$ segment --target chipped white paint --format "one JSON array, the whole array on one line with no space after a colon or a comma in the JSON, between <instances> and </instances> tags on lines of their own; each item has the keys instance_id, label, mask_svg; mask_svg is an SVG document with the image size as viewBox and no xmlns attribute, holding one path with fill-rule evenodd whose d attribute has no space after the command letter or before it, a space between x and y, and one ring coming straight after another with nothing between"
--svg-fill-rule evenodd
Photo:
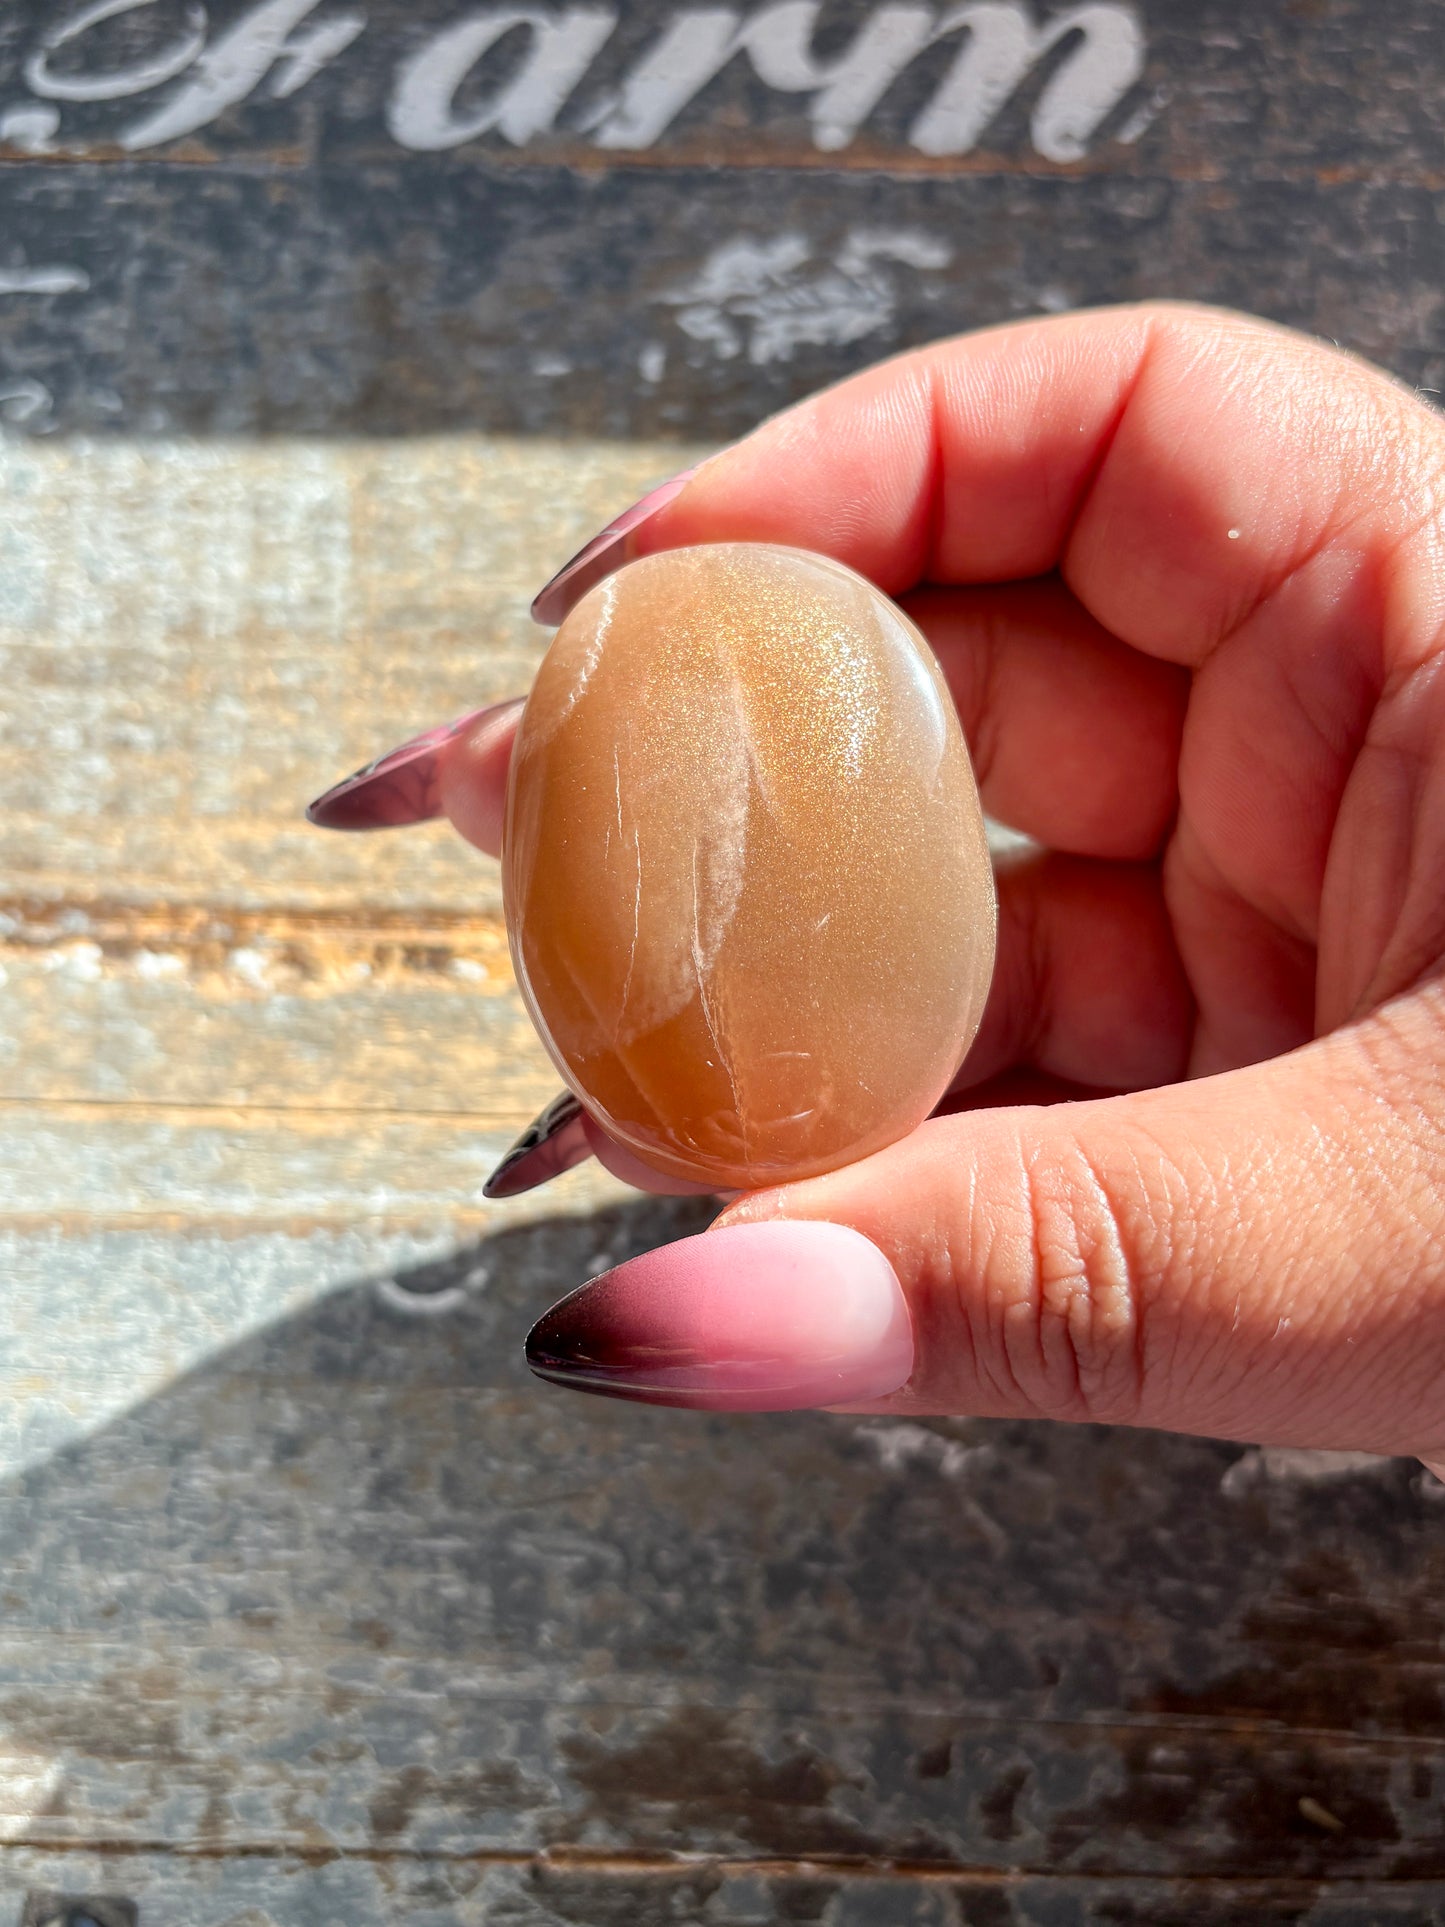
<instances>
[{"instance_id":1,"label":"chipped white paint","mask_svg":"<svg viewBox=\"0 0 1445 1927\"><path fill-rule=\"evenodd\" d=\"M20 377L0 382L0 421L29 428L32 432L46 425L44 419L50 413L53 398L47 386L32 377Z\"/></svg>"},{"instance_id":2,"label":"chipped white paint","mask_svg":"<svg viewBox=\"0 0 1445 1927\"><path fill-rule=\"evenodd\" d=\"M89 288L90 278L86 270L68 265L38 265L0 268L0 295L45 295L83 292Z\"/></svg>"},{"instance_id":3,"label":"chipped white paint","mask_svg":"<svg viewBox=\"0 0 1445 1927\"><path fill-rule=\"evenodd\" d=\"M428 1319L452 1314L466 1304L471 1296L485 1285L488 1275L486 1266L479 1266L461 1281L436 1290L413 1290L392 1277L381 1278L375 1285L375 1296L382 1305L404 1317Z\"/></svg>"},{"instance_id":4,"label":"chipped white paint","mask_svg":"<svg viewBox=\"0 0 1445 1927\"><path fill-rule=\"evenodd\" d=\"M1392 1460L1373 1454L1354 1451L1332 1451L1266 1447L1249 1449L1228 1467L1220 1482L1221 1493L1233 1498L1263 1484L1326 1485L1354 1477L1377 1476L1389 1470Z\"/></svg>"},{"instance_id":5,"label":"chipped white paint","mask_svg":"<svg viewBox=\"0 0 1445 1927\"><path fill-rule=\"evenodd\" d=\"M894 324L899 298L899 269L934 273L949 264L953 249L936 237L908 230L885 234L856 229L830 257L815 261L813 244L801 233L788 232L761 239L741 235L716 246L696 274L661 294L659 303L674 310L680 330L724 361L744 354L755 366L789 360L802 346L843 346L888 329Z\"/></svg>"},{"instance_id":6,"label":"chipped white paint","mask_svg":"<svg viewBox=\"0 0 1445 1927\"><path fill-rule=\"evenodd\" d=\"M60 111L51 105L38 103L13 107L0 114L0 142L14 147L23 153L42 154L52 150L54 136L60 125Z\"/></svg>"},{"instance_id":7,"label":"chipped white paint","mask_svg":"<svg viewBox=\"0 0 1445 1927\"><path fill-rule=\"evenodd\" d=\"M23 1840L35 1816L45 1812L63 1777L62 1764L16 1749L12 1742L0 1742L0 1841Z\"/></svg>"},{"instance_id":8,"label":"chipped white paint","mask_svg":"<svg viewBox=\"0 0 1445 1927\"><path fill-rule=\"evenodd\" d=\"M1135 145L1172 99L1172 89L1162 86L1155 89L1143 103L1119 126L1115 138L1121 145Z\"/></svg>"},{"instance_id":9,"label":"chipped white paint","mask_svg":"<svg viewBox=\"0 0 1445 1927\"><path fill-rule=\"evenodd\" d=\"M893 1421L882 1424L859 1426L854 1434L875 1456L882 1467L893 1474L919 1464L931 1466L950 1479L960 1478L971 1468L987 1462L992 1450L988 1445L969 1445L920 1425L902 1421Z\"/></svg>"},{"instance_id":10,"label":"chipped white paint","mask_svg":"<svg viewBox=\"0 0 1445 1927\"><path fill-rule=\"evenodd\" d=\"M47 972L59 971L81 982L97 982L102 974L102 950L95 942L83 941L61 945L44 953L40 967Z\"/></svg>"},{"instance_id":11,"label":"chipped white paint","mask_svg":"<svg viewBox=\"0 0 1445 1927\"><path fill-rule=\"evenodd\" d=\"M139 977L148 982L158 982L183 977L186 970L185 958L174 952L157 952L142 948L134 954L132 966Z\"/></svg>"},{"instance_id":12,"label":"chipped white paint","mask_svg":"<svg viewBox=\"0 0 1445 1927\"><path fill-rule=\"evenodd\" d=\"M979 144L1005 104L1039 72L1044 76L1030 115L1031 143L1044 158L1076 162L1141 79L1147 50L1137 10L1122 0L1087 0L1042 17L1023 0L976 0L936 8L916 0L886 0L865 15L847 46L824 58L815 52L823 0L776 0L751 12L728 6L678 7L611 90L587 100L584 86L620 23L613 7L538 4L480 7L451 21L401 57L385 108L392 138L409 151L438 152L493 135L519 148L561 132L611 151L642 151L660 144L678 120L734 62L745 60L764 89L803 101L812 142L822 153L843 150L855 140L895 83L932 48L947 46L953 59L905 135L913 149L932 156L965 153ZM155 103L114 129L113 138L128 152L146 151L198 132L263 89L275 100L294 95L341 56L368 27L364 12L342 8L312 18L323 0L260 0L221 28L192 0L170 34L148 57L119 68L89 57L91 30L154 0L91 0L54 21L27 53L22 70L31 93L44 103L105 103L160 93ZM5 135L26 151L46 151L61 128L55 112L21 104L6 114ZM1118 138L1137 140L1168 100L1161 88L1127 117Z\"/></svg>"}]
</instances>

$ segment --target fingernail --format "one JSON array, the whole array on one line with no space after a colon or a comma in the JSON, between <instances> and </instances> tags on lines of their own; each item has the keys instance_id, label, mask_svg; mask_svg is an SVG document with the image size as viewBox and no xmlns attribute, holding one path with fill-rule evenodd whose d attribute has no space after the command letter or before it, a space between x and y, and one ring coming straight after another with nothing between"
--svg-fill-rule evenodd
<instances>
[{"instance_id":1,"label":"fingernail","mask_svg":"<svg viewBox=\"0 0 1445 1927\"><path fill-rule=\"evenodd\" d=\"M818 1222L774 1221L725 1227L660 1248L597 1277L550 1309L527 1336L527 1360L534 1373L561 1386L646 1403L719 1411L789 1410L852 1404L883 1397L907 1383L915 1352L906 1301L894 1270L878 1247L850 1228Z\"/></svg>"},{"instance_id":2,"label":"fingernail","mask_svg":"<svg viewBox=\"0 0 1445 1927\"><path fill-rule=\"evenodd\" d=\"M468 712L454 721L422 733L371 762L329 789L308 806L305 813L312 824L332 830L364 831L415 824L441 816L438 751L443 744L477 724L482 719L514 708L525 699L515 698Z\"/></svg>"},{"instance_id":3,"label":"fingernail","mask_svg":"<svg viewBox=\"0 0 1445 1927\"><path fill-rule=\"evenodd\" d=\"M593 1155L584 1128L584 1111L571 1091L564 1091L540 1113L495 1168L483 1187L483 1197L494 1200L513 1197L531 1190Z\"/></svg>"},{"instance_id":4,"label":"fingernail","mask_svg":"<svg viewBox=\"0 0 1445 1927\"><path fill-rule=\"evenodd\" d=\"M697 470L695 465L658 486L611 522L570 559L539 593L531 605L531 616L537 623L552 626L560 623L573 605L590 589L633 558L635 533L641 525L678 495Z\"/></svg>"}]
</instances>

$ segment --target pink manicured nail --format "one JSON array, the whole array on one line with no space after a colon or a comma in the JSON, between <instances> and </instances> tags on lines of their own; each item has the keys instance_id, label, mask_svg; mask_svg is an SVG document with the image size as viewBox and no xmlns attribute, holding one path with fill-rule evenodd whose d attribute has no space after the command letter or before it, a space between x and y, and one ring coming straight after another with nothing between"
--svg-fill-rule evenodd
<instances>
[{"instance_id":1,"label":"pink manicured nail","mask_svg":"<svg viewBox=\"0 0 1445 1927\"><path fill-rule=\"evenodd\" d=\"M538 1116L505 1155L483 1186L483 1196L490 1200L515 1197L543 1185L594 1155L612 1175L635 1187L659 1195L720 1195L713 1186L673 1178L658 1172L614 1140L585 1111L571 1091L563 1091Z\"/></svg>"},{"instance_id":2,"label":"pink manicured nail","mask_svg":"<svg viewBox=\"0 0 1445 1927\"><path fill-rule=\"evenodd\" d=\"M548 1311L527 1337L527 1361L537 1375L571 1388L648 1403L721 1411L768 1411L860 1404L900 1389L912 1372L914 1348L908 1309L896 1275L880 1249L848 1227L816 1222L775 1221L726 1227L662 1247L595 1278Z\"/></svg>"},{"instance_id":3,"label":"pink manicured nail","mask_svg":"<svg viewBox=\"0 0 1445 1927\"><path fill-rule=\"evenodd\" d=\"M521 1195L556 1177L592 1155L592 1147L585 1131L585 1114L575 1095L565 1090L544 1109L506 1154L485 1183L482 1194L491 1201Z\"/></svg>"},{"instance_id":4,"label":"pink manicured nail","mask_svg":"<svg viewBox=\"0 0 1445 1927\"><path fill-rule=\"evenodd\" d=\"M553 626L560 623L574 604L591 588L634 557L636 529L676 496L697 471L695 466L662 483L621 514L575 554L538 594L531 606L532 617L538 623Z\"/></svg>"},{"instance_id":5,"label":"pink manicured nail","mask_svg":"<svg viewBox=\"0 0 1445 1927\"><path fill-rule=\"evenodd\" d=\"M305 816L315 825L333 830L365 831L420 823L441 816L438 751L442 745L488 717L516 708L524 698L516 698L466 713L451 723L431 729L379 757L325 792L308 806Z\"/></svg>"}]
</instances>

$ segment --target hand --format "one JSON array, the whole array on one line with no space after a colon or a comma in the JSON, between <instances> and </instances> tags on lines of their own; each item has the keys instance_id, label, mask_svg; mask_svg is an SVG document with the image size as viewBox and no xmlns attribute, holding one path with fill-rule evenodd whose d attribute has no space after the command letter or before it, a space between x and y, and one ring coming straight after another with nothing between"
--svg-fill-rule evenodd
<instances>
[{"instance_id":1,"label":"hand","mask_svg":"<svg viewBox=\"0 0 1445 1927\"><path fill-rule=\"evenodd\" d=\"M560 1381L655 1402L1033 1417L1146 1425L1243 1440L1445 1455L1445 423L1380 372L1293 334L1221 313L1151 306L1016 325L939 344L870 370L782 416L710 462L627 535L630 553L731 538L787 543L837 556L899 599L933 642L956 699L989 811L1045 847L1001 870L999 966L984 1026L946 1114L888 1151L825 1177L736 1199L711 1232L644 1257L571 1295L532 1334L533 1365ZM485 729L448 746L441 793L460 829L494 850L507 737Z\"/></svg>"}]
</instances>

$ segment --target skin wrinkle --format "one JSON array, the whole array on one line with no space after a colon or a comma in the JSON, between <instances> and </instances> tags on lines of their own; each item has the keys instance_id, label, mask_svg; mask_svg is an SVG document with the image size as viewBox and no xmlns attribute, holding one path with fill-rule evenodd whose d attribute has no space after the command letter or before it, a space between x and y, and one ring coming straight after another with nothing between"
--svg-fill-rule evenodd
<instances>
[{"instance_id":1,"label":"skin wrinkle","mask_svg":"<svg viewBox=\"0 0 1445 1927\"><path fill-rule=\"evenodd\" d=\"M1264 1047L1241 1054L1237 1048L1221 1052L1216 1043L1220 998L1214 993L1212 956L1198 954L1198 940L1178 942L1181 964L1194 996L1196 1015L1186 1075L1196 1077L1258 1061L1308 1041L1313 1032L1308 1012L1313 1005L1314 949L1290 937L1245 899L1217 872L1210 857L1183 822L1165 855L1163 882L1165 900L1176 934L1185 939L1216 926L1220 910L1210 911L1211 898L1224 911L1239 913L1257 926L1277 964L1288 966L1289 977L1297 982L1302 971L1311 973L1311 995L1295 995L1299 1012L1285 1007L1282 982L1275 982L1271 1016L1274 1035ZM1263 1029L1262 1012L1246 1013L1226 994L1230 1036L1240 1037L1248 1014L1255 1033ZM1202 974L1207 964L1211 975L1206 980Z\"/></svg>"},{"instance_id":2,"label":"skin wrinkle","mask_svg":"<svg viewBox=\"0 0 1445 1927\"><path fill-rule=\"evenodd\" d=\"M1047 966L1047 953L1041 930L1039 901L1030 892L1022 895L1022 916L1021 951L1027 962L1027 1006L1031 1014L1021 1040L1020 1054L1026 1062L1040 1063L1044 1045L1054 1026L1051 974Z\"/></svg>"},{"instance_id":3,"label":"skin wrinkle","mask_svg":"<svg viewBox=\"0 0 1445 1927\"><path fill-rule=\"evenodd\" d=\"M1277 601L1287 586L1327 552L1345 548L1349 536L1367 520L1381 516L1381 504L1373 489L1365 500L1355 475L1340 475L1334 501L1315 537L1265 586L1252 609L1221 641L1248 625L1268 605ZM1405 433L1397 415L1380 406L1383 399L1372 385L1366 392L1353 394L1357 412L1351 426L1355 453L1370 480L1378 482L1380 447L1388 445L1391 456L1391 479L1400 466ZM1438 510L1426 510L1390 539L1384 530L1376 529L1369 546L1380 551L1374 560L1382 567L1409 545ZM1419 437L1411 435L1411 455L1418 459ZM1337 439L1340 418L1331 423ZM1386 501L1393 502L1393 491L1386 489ZM1384 635L1383 608L1378 634Z\"/></svg>"},{"instance_id":4,"label":"skin wrinkle","mask_svg":"<svg viewBox=\"0 0 1445 1927\"><path fill-rule=\"evenodd\" d=\"M928 525L924 534L924 553L928 560L925 576L929 580L936 572L944 530L947 525L946 508L947 476L937 374L931 372L927 385L929 473L926 485L926 497L929 506ZM975 762L975 774L981 785L983 780Z\"/></svg>"},{"instance_id":5,"label":"skin wrinkle","mask_svg":"<svg viewBox=\"0 0 1445 1927\"><path fill-rule=\"evenodd\" d=\"M941 1200L909 1228L908 1244L892 1252L892 1260L900 1275L914 1275L929 1283L913 1316L919 1356L941 1363L947 1358L956 1372L961 1352L967 1355L975 1372L984 1359L968 1321L958 1319L959 1308L951 1297L952 1285L960 1274L959 1257L951 1231L957 1219L952 1200L945 1210ZM786 1216L786 1192L778 1192L782 1213ZM902 1395L907 1404L914 1380ZM971 1193L975 1175L969 1172L968 1184ZM925 1401L922 1409L934 1409Z\"/></svg>"},{"instance_id":6,"label":"skin wrinkle","mask_svg":"<svg viewBox=\"0 0 1445 1927\"><path fill-rule=\"evenodd\" d=\"M1130 1136L1124 1143L1111 1148L1108 1163L1091 1153L1086 1140L1076 1139L1072 1145L1080 1173L1092 1195L1092 1217L1085 1208L1084 1221L1090 1227L1094 1249L1084 1254L1087 1302L1097 1328L1102 1311L1102 1330L1090 1329L1090 1337L1099 1353L1097 1393L1088 1393L1087 1354L1081 1361L1081 1382L1090 1411L1111 1423L1138 1424L1151 1383L1147 1374L1149 1289L1146 1282L1153 1276L1167 1274L1173 1262L1172 1210L1159 1210L1157 1177L1151 1186ZM1140 1222L1129 1200L1150 1195L1155 1204ZM1119 1164L1127 1164L1132 1183L1121 1182Z\"/></svg>"},{"instance_id":7,"label":"skin wrinkle","mask_svg":"<svg viewBox=\"0 0 1445 1927\"><path fill-rule=\"evenodd\" d=\"M1439 889L1439 850L1418 853L1422 829L1428 816L1423 802L1440 767L1423 738L1429 735L1430 719L1419 715L1433 696L1445 700L1445 654L1419 663L1392 699L1377 705L1367 737L1356 757L1345 802L1368 783L1368 791L1360 806L1373 822L1388 821L1397 839L1392 868L1396 883L1393 908L1376 918L1374 966L1371 974L1342 1015L1348 1020L1363 1016L1376 1005L1427 977L1433 964L1438 970L1445 937L1445 907ZM1331 862L1348 883L1361 866L1350 866L1351 847L1337 851L1339 823L1331 847ZM1401 778L1381 794L1382 780L1393 766ZM1357 906L1346 903L1337 911L1343 921ZM1385 866L1377 866L1367 879L1374 884ZM1323 897L1331 887L1332 873L1327 871ZM1423 915L1412 909L1424 895ZM1421 925L1417 933L1404 935L1416 921ZM1378 739L1388 729L1391 740Z\"/></svg>"},{"instance_id":8,"label":"skin wrinkle","mask_svg":"<svg viewBox=\"0 0 1445 1927\"><path fill-rule=\"evenodd\" d=\"M981 686L976 695L975 711L976 727L968 733L969 747L981 791L986 791L990 784L998 761L999 745L999 720L1004 707L1000 700L1002 659L999 643L999 613L995 610L983 626L982 645L979 655L982 673Z\"/></svg>"},{"instance_id":9,"label":"skin wrinkle","mask_svg":"<svg viewBox=\"0 0 1445 1927\"><path fill-rule=\"evenodd\" d=\"M1004 1352L1019 1390L1042 1416L1053 1418L1084 1416L1088 1408L1083 1395L1080 1358L1068 1327L1067 1306L1062 1321L1050 1303L1055 1274L1061 1279L1079 1273L1078 1252L1060 1252L1067 1262L1061 1267L1050 1259L1055 1246L1048 1215L1054 1200L1045 1196L1039 1184L1039 1166L1045 1152L1038 1145L1021 1162L1030 1233L1028 1259L1024 1274L1009 1281L1014 1288L1004 1312ZM1053 1396L1051 1388L1060 1375L1060 1347L1050 1340L1055 1331L1062 1340L1063 1375L1069 1379ZM1030 1343L1025 1350L1016 1342L1018 1333L1026 1334Z\"/></svg>"},{"instance_id":10,"label":"skin wrinkle","mask_svg":"<svg viewBox=\"0 0 1445 1927\"><path fill-rule=\"evenodd\" d=\"M943 1288L937 1294L939 1304L952 1307L952 1329L960 1335L953 1343L955 1372L961 1365L974 1383L987 1378L987 1351L981 1352L964 1281L971 1276L970 1266L946 1227L938 1227L938 1205L933 1212L934 1233L944 1262L935 1273L943 1280ZM986 1268L991 1260L992 1229L986 1212L980 1210L981 1196L977 1164L970 1162L964 1164L963 1196L959 1199L957 1221L967 1228L967 1258L979 1253Z\"/></svg>"},{"instance_id":11,"label":"skin wrinkle","mask_svg":"<svg viewBox=\"0 0 1445 1927\"><path fill-rule=\"evenodd\" d=\"M1158 339L1158 325L1153 314L1147 314L1134 368L1117 402L1113 417L1098 444L1093 460L1085 472L1068 512L1058 552L1058 569L1065 582L1069 579L1068 564L1083 516L1114 453L1122 428L1150 372ZM1080 600L1088 610L1086 598Z\"/></svg>"},{"instance_id":12,"label":"skin wrinkle","mask_svg":"<svg viewBox=\"0 0 1445 1927\"><path fill-rule=\"evenodd\" d=\"M1109 1412L1113 1423L1136 1424L1145 1399L1147 1349L1146 1312L1149 1296L1142 1281L1150 1274L1169 1271L1170 1213L1154 1212L1145 1227L1153 1242L1165 1244L1166 1256L1144 1249L1135 1263L1130 1262L1131 1241L1122 1230L1128 1187L1119 1187L1121 1194L1117 1199L1099 1159L1091 1158L1086 1141L1075 1144L1080 1168L1091 1181L1105 1236L1104 1246L1108 1281L1105 1291L1109 1304L1100 1376L1104 1383L1095 1409ZM1129 1145L1135 1195L1147 1194L1142 1164ZM1099 1292L1097 1286L1090 1288L1090 1305L1097 1310ZM1081 1360L1080 1383L1085 1386L1088 1379ZM1113 1389L1123 1367L1123 1389Z\"/></svg>"},{"instance_id":13,"label":"skin wrinkle","mask_svg":"<svg viewBox=\"0 0 1445 1927\"><path fill-rule=\"evenodd\" d=\"M1196 668L1276 601L1295 575L1366 515L1379 512L1373 492L1368 502L1360 501L1359 477L1353 467L1337 477L1333 501L1309 535L1299 535L1286 556L1259 583L1249 599L1223 620L1212 638L1196 642L1190 658ZM1266 387L1264 397L1249 409L1250 414L1276 422L1284 415L1286 432L1278 440L1313 441L1317 425L1312 395L1304 433L1289 433L1289 420L1298 398L1292 384L1278 381L1273 370L1254 372L1250 364L1260 331L1290 341L1296 376L1309 384L1311 363L1283 331L1252 326L1236 340L1237 360L1244 366L1248 388ZM1367 473L1374 479L1382 428L1393 448L1400 437L1389 432L1393 424L1373 381L1362 385L1361 370L1349 369L1354 378L1350 398L1356 405L1352 452L1357 462L1368 457ZM1189 328L1161 324L1151 337L1151 344L1161 356L1165 345L1185 351L1185 368L1170 379L1171 396L1188 387L1190 374L1203 367L1209 388L1218 387L1209 368L1218 344L1209 338L1193 338ZM1337 412L1330 421L1330 450L1338 448L1340 421ZM1130 404L1136 407L1144 384L1137 378L1130 391ZM1063 571L1073 583L1071 550L1064 555ZM1182 424L1179 439L1182 444L1198 427ZM1110 443L1111 455L1117 448L1122 419ZM1414 403L1423 425L1429 412ZM1095 483L1105 479L1102 463ZM1221 399L1228 400L1230 390L1225 385ZM1095 610L1107 628L1108 617ZM1089 597L1081 593L1079 598L1089 607ZM1341 366L1348 366L1348 357L1340 356ZM1312 474L1322 465L1306 466Z\"/></svg>"}]
</instances>

